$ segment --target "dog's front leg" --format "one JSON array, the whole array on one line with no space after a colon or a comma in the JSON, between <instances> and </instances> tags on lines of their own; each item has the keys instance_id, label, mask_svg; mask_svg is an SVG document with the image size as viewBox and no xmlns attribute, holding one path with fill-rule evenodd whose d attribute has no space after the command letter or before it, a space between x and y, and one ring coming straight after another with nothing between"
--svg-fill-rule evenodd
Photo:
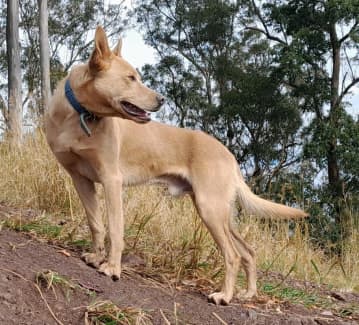
<instances>
[{"instance_id":1,"label":"dog's front leg","mask_svg":"<svg viewBox=\"0 0 359 325\"><path fill-rule=\"evenodd\" d=\"M121 258L124 245L124 226L122 202L122 177L119 173L118 175L108 175L102 183L104 188L106 205L107 211L108 223L109 245L110 243L109 250L108 261L102 264L99 269L100 272L112 277L113 280L117 280L120 278L121 270Z\"/></svg>"},{"instance_id":2,"label":"dog's front leg","mask_svg":"<svg viewBox=\"0 0 359 325\"><path fill-rule=\"evenodd\" d=\"M82 259L89 265L98 268L105 259L105 249L104 245L105 229L103 224L102 217L99 207L99 200L97 195L95 186L94 182L87 178L81 175L75 171L69 170L73 183L82 202L85 209L91 232L92 236L93 246L93 251L82 255Z\"/></svg>"}]
</instances>

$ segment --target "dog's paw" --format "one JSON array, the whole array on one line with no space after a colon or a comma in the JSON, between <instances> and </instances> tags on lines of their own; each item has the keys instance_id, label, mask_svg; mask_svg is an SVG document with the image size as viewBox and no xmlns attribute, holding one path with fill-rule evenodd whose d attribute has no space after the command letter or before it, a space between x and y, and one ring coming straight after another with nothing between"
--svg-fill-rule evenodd
<instances>
[{"instance_id":1,"label":"dog's paw","mask_svg":"<svg viewBox=\"0 0 359 325\"><path fill-rule=\"evenodd\" d=\"M106 262L102 264L101 265L98 270L101 273L111 277L114 281L116 281L120 279L121 271L121 266L117 264L111 264L107 262Z\"/></svg>"},{"instance_id":2,"label":"dog's paw","mask_svg":"<svg viewBox=\"0 0 359 325\"><path fill-rule=\"evenodd\" d=\"M105 255L94 253L83 253L81 256L81 257L85 262L87 264L95 268L99 268L102 263L103 263L105 259Z\"/></svg>"},{"instance_id":3,"label":"dog's paw","mask_svg":"<svg viewBox=\"0 0 359 325\"><path fill-rule=\"evenodd\" d=\"M255 290L240 290L236 297L237 298L241 300L249 300L257 296L257 291Z\"/></svg>"},{"instance_id":4,"label":"dog's paw","mask_svg":"<svg viewBox=\"0 0 359 325\"><path fill-rule=\"evenodd\" d=\"M208 301L213 303L217 305L228 305L231 299L231 297L230 297L223 292L215 292L217 293L213 293L208 296Z\"/></svg>"}]
</instances>

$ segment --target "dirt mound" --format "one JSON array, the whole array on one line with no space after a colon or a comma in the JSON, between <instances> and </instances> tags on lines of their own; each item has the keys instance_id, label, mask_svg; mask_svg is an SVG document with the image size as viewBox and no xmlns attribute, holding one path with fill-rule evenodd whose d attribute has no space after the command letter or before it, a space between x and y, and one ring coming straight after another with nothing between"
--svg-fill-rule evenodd
<instances>
[{"instance_id":1,"label":"dirt mound","mask_svg":"<svg viewBox=\"0 0 359 325\"><path fill-rule=\"evenodd\" d=\"M245 302L235 301L229 306L215 306L207 302L205 294L189 286L174 287L142 276L135 266L131 269L125 267L121 281L114 282L86 265L80 260L78 252L37 239L28 234L2 228L0 232L0 324L84 324L88 323L95 306L104 305L111 301L122 310L124 324L133 322L136 317L140 324L280 324L358 324L359 316L353 313L348 317L340 317L330 310L310 309L300 305L260 298L256 301ZM359 297L354 295L348 296L338 293L336 298L342 304L359 305ZM96 318L106 324L106 316ZM109 315L107 324L111 324ZM135 317L131 318L131 312Z\"/></svg>"}]
</instances>

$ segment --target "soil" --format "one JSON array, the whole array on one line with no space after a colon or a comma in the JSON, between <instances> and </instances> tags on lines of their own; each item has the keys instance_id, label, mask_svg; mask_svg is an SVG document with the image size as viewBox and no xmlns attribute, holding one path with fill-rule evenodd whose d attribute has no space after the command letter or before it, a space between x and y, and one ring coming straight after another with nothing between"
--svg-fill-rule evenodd
<instances>
[{"instance_id":1,"label":"soil","mask_svg":"<svg viewBox=\"0 0 359 325\"><path fill-rule=\"evenodd\" d=\"M82 261L78 251L39 239L30 234L18 232L3 227L0 231L0 324L85 324L85 314L88 306L97 301L110 300L122 308L129 307L143 309L153 324L289 324L297 325L316 324L359 324L359 315L354 313L347 317L341 317L333 309L307 308L298 304L261 297L253 301L241 301L235 300L228 306L216 306L207 302L205 292L187 285L175 287L141 275L141 262L137 256L127 257L123 275L119 281L114 282L108 277L102 275ZM37 273L50 270L70 280L77 287L69 290L54 285L49 288L35 280ZM350 306L359 305L359 295L339 293L321 289L323 294L332 296L345 309L346 304ZM4 205L0 205L0 221L4 216ZM295 281L296 286L302 286L301 282Z\"/></svg>"}]
</instances>

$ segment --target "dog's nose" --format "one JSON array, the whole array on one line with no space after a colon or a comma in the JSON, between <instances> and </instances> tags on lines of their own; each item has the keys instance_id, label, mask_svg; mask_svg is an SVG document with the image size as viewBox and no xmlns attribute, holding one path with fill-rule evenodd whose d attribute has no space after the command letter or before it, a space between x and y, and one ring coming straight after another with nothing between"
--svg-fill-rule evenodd
<instances>
[{"instance_id":1,"label":"dog's nose","mask_svg":"<svg viewBox=\"0 0 359 325\"><path fill-rule=\"evenodd\" d=\"M157 100L159 105L158 106L158 107L162 106L165 100L165 98L163 96L159 95L158 94L156 98Z\"/></svg>"}]
</instances>

